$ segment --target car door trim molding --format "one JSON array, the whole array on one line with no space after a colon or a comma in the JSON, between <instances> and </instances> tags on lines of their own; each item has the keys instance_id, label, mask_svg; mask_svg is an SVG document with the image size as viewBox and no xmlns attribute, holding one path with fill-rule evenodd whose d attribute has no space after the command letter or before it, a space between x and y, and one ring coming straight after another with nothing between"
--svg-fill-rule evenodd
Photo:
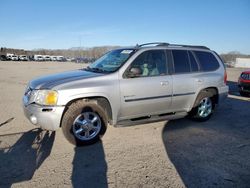
<instances>
[{"instance_id":1,"label":"car door trim molding","mask_svg":"<svg viewBox=\"0 0 250 188\"><path fill-rule=\"evenodd\" d=\"M149 100L156 99L165 98L172 97L172 95L164 95L160 96L155 96L151 97L139 98L129 99L125 99L125 102L132 102L144 100Z\"/></svg>"},{"instance_id":2,"label":"car door trim molding","mask_svg":"<svg viewBox=\"0 0 250 188\"><path fill-rule=\"evenodd\" d=\"M192 95L196 93L194 92L190 92L186 93L182 93L170 95L166 95L158 96L149 97L139 98L129 99L125 99L125 102L133 102L137 101L146 100L158 99L162 98L175 97L179 96Z\"/></svg>"},{"instance_id":3,"label":"car door trim molding","mask_svg":"<svg viewBox=\"0 0 250 188\"><path fill-rule=\"evenodd\" d=\"M183 93L177 94L173 94L173 97L179 96L192 95L196 93L194 92L189 92L187 93Z\"/></svg>"}]
</instances>

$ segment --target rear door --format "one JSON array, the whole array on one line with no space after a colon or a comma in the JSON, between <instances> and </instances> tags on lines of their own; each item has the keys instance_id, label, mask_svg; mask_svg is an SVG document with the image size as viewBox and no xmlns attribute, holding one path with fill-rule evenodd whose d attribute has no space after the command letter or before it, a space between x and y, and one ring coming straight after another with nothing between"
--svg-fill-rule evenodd
<instances>
[{"instance_id":1,"label":"rear door","mask_svg":"<svg viewBox=\"0 0 250 188\"><path fill-rule=\"evenodd\" d=\"M167 66L168 60L165 50L149 50L143 52L139 55L135 59L129 66L125 72L121 74L120 81L120 90L121 102L120 119L126 119L149 115L164 113L170 110L172 94L172 76L168 74L168 70Z\"/></svg>"},{"instance_id":2,"label":"rear door","mask_svg":"<svg viewBox=\"0 0 250 188\"><path fill-rule=\"evenodd\" d=\"M194 99L197 88L201 85L203 81L200 77L200 71L199 73L200 68L192 52L185 50L172 50L172 57L174 70L173 77L173 92L172 107L173 111L185 111L189 110L191 104Z\"/></svg>"}]
</instances>

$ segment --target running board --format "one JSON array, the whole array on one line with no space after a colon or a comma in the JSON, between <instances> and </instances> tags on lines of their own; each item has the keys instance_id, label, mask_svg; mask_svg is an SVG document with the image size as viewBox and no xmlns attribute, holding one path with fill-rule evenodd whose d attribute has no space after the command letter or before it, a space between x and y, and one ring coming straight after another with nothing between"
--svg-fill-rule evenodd
<instances>
[{"instance_id":1,"label":"running board","mask_svg":"<svg viewBox=\"0 0 250 188\"><path fill-rule=\"evenodd\" d=\"M136 118L135 118L128 120L124 120L118 121L116 125L113 126L117 127L123 127L136 125L143 124L152 123L161 121L172 120L182 118L186 116L187 114L187 112L174 112L170 113L162 114L158 115L144 116Z\"/></svg>"}]
</instances>

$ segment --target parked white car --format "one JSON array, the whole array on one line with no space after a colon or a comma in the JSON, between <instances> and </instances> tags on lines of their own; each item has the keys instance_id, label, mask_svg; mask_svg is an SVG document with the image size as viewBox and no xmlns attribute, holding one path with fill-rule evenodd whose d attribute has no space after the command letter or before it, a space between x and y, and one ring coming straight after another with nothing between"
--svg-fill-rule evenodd
<instances>
[{"instance_id":1,"label":"parked white car","mask_svg":"<svg viewBox=\"0 0 250 188\"><path fill-rule=\"evenodd\" d=\"M14 56L14 54L8 53L7 52L6 56L8 60L12 60L12 56Z\"/></svg>"},{"instance_id":2,"label":"parked white car","mask_svg":"<svg viewBox=\"0 0 250 188\"><path fill-rule=\"evenodd\" d=\"M43 61L44 59L42 55L34 55L34 60L37 61Z\"/></svg>"},{"instance_id":3,"label":"parked white car","mask_svg":"<svg viewBox=\"0 0 250 188\"><path fill-rule=\"evenodd\" d=\"M20 55L19 58L20 61L28 61L28 57L25 55Z\"/></svg>"},{"instance_id":4,"label":"parked white car","mask_svg":"<svg viewBox=\"0 0 250 188\"><path fill-rule=\"evenodd\" d=\"M57 56L57 61L63 61L64 59L64 57L62 56Z\"/></svg>"},{"instance_id":5,"label":"parked white car","mask_svg":"<svg viewBox=\"0 0 250 188\"><path fill-rule=\"evenodd\" d=\"M68 62L74 61L74 58L66 58L66 61L70 61Z\"/></svg>"},{"instance_id":6,"label":"parked white car","mask_svg":"<svg viewBox=\"0 0 250 188\"><path fill-rule=\"evenodd\" d=\"M44 61L51 61L51 57L48 55L44 55L43 58Z\"/></svg>"},{"instance_id":7,"label":"parked white car","mask_svg":"<svg viewBox=\"0 0 250 188\"><path fill-rule=\"evenodd\" d=\"M19 59L17 55L12 55L11 58L12 61L18 61Z\"/></svg>"},{"instance_id":8,"label":"parked white car","mask_svg":"<svg viewBox=\"0 0 250 188\"><path fill-rule=\"evenodd\" d=\"M50 59L51 57L51 61L57 61L57 56L51 56Z\"/></svg>"}]
</instances>

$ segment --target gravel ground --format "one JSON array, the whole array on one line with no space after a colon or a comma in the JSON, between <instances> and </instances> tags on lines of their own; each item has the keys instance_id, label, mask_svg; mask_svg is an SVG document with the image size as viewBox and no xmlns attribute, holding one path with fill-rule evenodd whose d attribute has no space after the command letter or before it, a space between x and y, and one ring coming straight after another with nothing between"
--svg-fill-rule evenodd
<instances>
[{"instance_id":1,"label":"gravel ground","mask_svg":"<svg viewBox=\"0 0 250 188\"><path fill-rule=\"evenodd\" d=\"M23 115L21 104L21 100L26 84L30 79L42 75L80 68L85 65L70 63L38 62L0 62L0 183L0 187L120 187L243 187L250 187L250 99L238 96L236 81L242 69L228 69L228 78L231 92L228 98L216 111L213 117L207 122L199 123L184 119L120 128L109 127L101 142L90 146L77 148L67 142L60 130L56 132L41 131L32 125Z\"/></svg>"}]
</instances>

